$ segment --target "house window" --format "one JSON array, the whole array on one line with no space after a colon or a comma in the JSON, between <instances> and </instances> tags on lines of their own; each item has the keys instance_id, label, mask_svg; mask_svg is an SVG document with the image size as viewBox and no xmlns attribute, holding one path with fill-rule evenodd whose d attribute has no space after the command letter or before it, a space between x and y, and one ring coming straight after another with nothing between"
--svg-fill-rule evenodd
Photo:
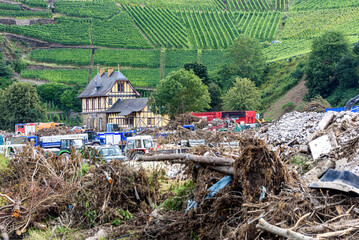
<instances>
[{"instance_id":1,"label":"house window","mask_svg":"<svg viewBox=\"0 0 359 240\"><path fill-rule=\"evenodd\" d=\"M147 125L154 125L155 123L155 119L153 118L147 118Z\"/></svg>"},{"instance_id":2,"label":"house window","mask_svg":"<svg viewBox=\"0 0 359 240\"><path fill-rule=\"evenodd\" d=\"M119 83L117 84L118 88L118 92L124 92L124 83Z\"/></svg>"},{"instance_id":3,"label":"house window","mask_svg":"<svg viewBox=\"0 0 359 240\"><path fill-rule=\"evenodd\" d=\"M88 111L89 107L89 99L86 99L86 108Z\"/></svg>"},{"instance_id":4,"label":"house window","mask_svg":"<svg viewBox=\"0 0 359 240\"><path fill-rule=\"evenodd\" d=\"M99 120L99 129L101 132L102 128L102 117L100 117Z\"/></svg>"},{"instance_id":5,"label":"house window","mask_svg":"<svg viewBox=\"0 0 359 240\"><path fill-rule=\"evenodd\" d=\"M110 106L111 104L112 106L112 98L109 98L108 102Z\"/></svg>"},{"instance_id":6,"label":"house window","mask_svg":"<svg viewBox=\"0 0 359 240\"><path fill-rule=\"evenodd\" d=\"M92 108L94 111L95 107L95 99L92 99Z\"/></svg>"},{"instance_id":7,"label":"house window","mask_svg":"<svg viewBox=\"0 0 359 240\"><path fill-rule=\"evenodd\" d=\"M100 111L101 108L101 99L102 98L98 99L98 107Z\"/></svg>"}]
</instances>

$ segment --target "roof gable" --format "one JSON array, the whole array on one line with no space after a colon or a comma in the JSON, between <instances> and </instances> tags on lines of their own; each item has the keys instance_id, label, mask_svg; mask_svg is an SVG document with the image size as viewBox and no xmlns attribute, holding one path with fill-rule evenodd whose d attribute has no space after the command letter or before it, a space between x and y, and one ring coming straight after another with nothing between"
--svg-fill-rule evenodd
<instances>
[{"instance_id":1,"label":"roof gable","mask_svg":"<svg viewBox=\"0 0 359 240\"><path fill-rule=\"evenodd\" d=\"M106 96L106 95L112 88L114 84L118 81L127 81L136 93L136 94L140 95L139 94L134 88L127 78L120 72L118 71L114 71L109 77L107 72L103 73L101 77L99 72L92 80L91 80L83 91L78 97L78 98L99 97Z\"/></svg>"}]
</instances>

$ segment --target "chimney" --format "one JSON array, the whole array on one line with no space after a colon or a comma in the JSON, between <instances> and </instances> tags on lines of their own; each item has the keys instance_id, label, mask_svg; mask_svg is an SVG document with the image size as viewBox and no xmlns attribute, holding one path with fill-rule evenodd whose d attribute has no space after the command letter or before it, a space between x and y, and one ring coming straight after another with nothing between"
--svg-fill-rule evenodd
<instances>
[{"instance_id":1,"label":"chimney","mask_svg":"<svg viewBox=\"0 0 359 240\"><path fill-rule=\"evenodd\" d=\"M113 68L108 68L108 76L110 77L113 72Z\"/></svg>"},{"instance_id":2,"label":"chimney","mask_svg":"<svg viewBox=\"0 0 359 240\"><path fill-rule=\"evenodd\" d=\"M100 68L100 77L103 77L101 76L105 73L105 69L104 68Z\"/></svg>"}]
</instances>

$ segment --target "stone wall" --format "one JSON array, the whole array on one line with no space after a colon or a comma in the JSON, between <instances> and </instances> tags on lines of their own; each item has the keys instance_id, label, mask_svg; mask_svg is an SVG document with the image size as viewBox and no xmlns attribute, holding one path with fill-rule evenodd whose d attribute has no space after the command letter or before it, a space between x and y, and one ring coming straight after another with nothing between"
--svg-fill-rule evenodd
<instances>
[{"instance_id":1,"label":"stone wall","mask_svg":"<svg viewBox=\"0 0 359 240\"><path fill-rule=\"evenodd\" d=\"M106 113L83 113L83 124L87 126L88 128L95 129L95 131L106 131L107 117Z\"/></svg>"}]
</instances>

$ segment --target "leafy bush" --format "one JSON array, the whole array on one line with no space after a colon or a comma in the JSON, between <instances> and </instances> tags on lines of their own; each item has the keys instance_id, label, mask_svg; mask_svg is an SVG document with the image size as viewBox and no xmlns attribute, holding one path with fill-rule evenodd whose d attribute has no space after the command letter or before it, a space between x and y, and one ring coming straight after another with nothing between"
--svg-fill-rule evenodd
<instances>
[{"instance_id":1,"label":"leafy bush","mask_svg":"<svg viewBox=\"0 0 359 240\"><path fill-rule=\"evenodd\" d=\"M173 191L174 196L168 198L161 204L164 208L172 210L181 210L182 208L183 203L188 200L189 195L193 190L195 187L194 183L192 181L188 181L181 185L180 185L175 189Z\"/></svg>"},{"instance_id":2,"label":"leafy bush","mask_svg":"<svg viewBox=\"0 0 359 240\"><path fill-rule=\"evenodd\" d=\"M293 110L294 108L295 107L293 102L288 102L282 105L282 108L285 112L289 112Z\"/></svg>"},{"instance_id":3,"label":"leafy bush","mask_svg":"<svg viewBox=\"0 0 359 240\"><path fill-rule=\"evenodd\" d=\"M0 5L0 9L9 10L21 10L20 6L16 4L6 3L1 2Z\"/></svg>"},{"instance_id":4,"label":"leafy bush","mask_svg":"<svg viewBox=\"0 0 359 240\"><path fill-rule=\"evenodd\" d=\"M0 10L0 16L20 17L39 17L48 18L52 17L52 13L51 12L39 11L24 11L20 10L16 11L9 10L11 11L4 10Z\"/></svg>"}]
</instances>

